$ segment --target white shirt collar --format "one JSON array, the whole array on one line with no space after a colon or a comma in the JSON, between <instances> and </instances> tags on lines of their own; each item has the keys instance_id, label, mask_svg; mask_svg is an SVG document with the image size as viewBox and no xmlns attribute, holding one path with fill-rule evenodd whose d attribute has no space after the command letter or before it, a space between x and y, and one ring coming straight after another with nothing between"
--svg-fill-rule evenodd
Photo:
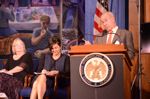
<instances>
[{"instance_id":1,"label":"white shirt collar","mask_svg":"<svg viewBox=\"0 0 150 99\"><path fill-rule=\"evenodd\" d=\"M116 26L116 27L112 29L112 33L116 33L118 29L118 26Z\"/></svg>"},{"instance_id":2,"label":"white shirt collar","mask_svg":"<svg viewBox=\"0 0 150 99\"><path fill-rule=\"evenodd\" d=\"M112 33L116 33L118 29L118 26L117 26L112 29ZM112 36L112 41L113 39L115 35L116 34L111 34ZM107 42L108 40L109 34L108 36L107 34Z\"/></svg>"}]
</instances>

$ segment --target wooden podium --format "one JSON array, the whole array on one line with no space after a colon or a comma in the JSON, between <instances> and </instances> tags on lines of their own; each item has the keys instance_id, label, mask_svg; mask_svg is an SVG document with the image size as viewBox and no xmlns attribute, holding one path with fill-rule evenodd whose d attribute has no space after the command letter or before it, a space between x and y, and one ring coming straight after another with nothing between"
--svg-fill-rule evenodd
<instances>
[{"instance_id":1,"label":"wooden podium","mask_svg":"<svg viewBox=\"0 0 150 99\"><path fill-rule=\"evenodd\" d=\"M69 52L71 56L70 55L71 67L71 99L131 99L131 93L130 88L131 84L130 79L130 73L131 69L130 67L132 64L130 59L127 53L127 51L124 47L123 45L113 45L109 44L111 45L86 45L76 46L72 46L70 51ZM112 62L114 67L114 71L113 76L109 82L106 85L98 87L92 87L86 84L81 78L79 71L79 67L82 60L86 55L90 54L91 53L102 53L106 55Z\"/></svg>"}]
</instances>

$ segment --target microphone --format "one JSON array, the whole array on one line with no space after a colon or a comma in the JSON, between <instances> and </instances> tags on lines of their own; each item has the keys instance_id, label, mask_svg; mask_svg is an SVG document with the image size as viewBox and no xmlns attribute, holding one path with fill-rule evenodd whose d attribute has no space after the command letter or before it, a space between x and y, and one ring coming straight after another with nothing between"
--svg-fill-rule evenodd
<instances>
[{"instance_id":1,"label":"microphone","mask_svg":"<svg viewBox=\"0 0 150 99\"><path fill-rule=\"evenodd\" d=\"M92 36L98 37L102 37L103 35L103 33L99 33L99 36L97 33L96 35L94 34L95 35L88 33L84 34L87 36L88 35L94 37ZM87 40L84 38L82 38L81 41L82 41L82 45L87 44L85 45L89 44L93 44L91 43Z\"/></svg>"},{"instance_id":2,"label":"microphone","mask_svg":"<svg viewBox=\"0 0 150 99\"><path fill-rule=\"evenodd\" d=\"M88 33L84 35L87 35L99 37L102 37L103 35L103 31L102 33L96 34L92 34Z\"/></svg>"},{"instance_id":3,"label":"microphone","mask_svg":"<svg viewBox=\"0 0 150 99\"><path fill-rule=\"evenodd\" d=\"M123 42L119 34L115 33L111 32L113 33L109 33L107 30L103 30L102 34L101 32L100 35L96 34L97 35L90 34L88 33L84 35L88 35L98 37L103 37L105 35L112 34L116 35L118 39L117 39L111 43L113 44L123 44ZM85 42L87 41L83 38L81 39ZM113 39L114 39L114 38L113 37ZM118 43L117 42L118 40Z\"/></svg>"}]
</instances>

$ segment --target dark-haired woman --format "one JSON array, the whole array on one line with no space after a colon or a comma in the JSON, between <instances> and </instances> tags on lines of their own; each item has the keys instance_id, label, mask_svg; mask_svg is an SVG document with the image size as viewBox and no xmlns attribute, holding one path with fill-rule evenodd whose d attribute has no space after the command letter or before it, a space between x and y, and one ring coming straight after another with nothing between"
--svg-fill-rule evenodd
<instances>
[{"instance_id":1,"label":"dark-haired woman","mask_svg":"<svg viewBox=\"0 0 150 99\"><path fill-rule=\"evenodd\" d=\"M59 74L60 75L69 76L70 74L70 61L69 56L66 55L61 53L61 42L59 38L54 36L54 38L53 36L50 42L50 46L49 46L51 53L50 53L46 55L45 56L44 68L43 69L41 73L42 74L38 76L34 82L33 85L31 94L30 99L34 99L38 98L39 99L43 99L45 93L47 88L49 88L53 86L53 78L54 76Z\"/></svg>"}]
</instances>

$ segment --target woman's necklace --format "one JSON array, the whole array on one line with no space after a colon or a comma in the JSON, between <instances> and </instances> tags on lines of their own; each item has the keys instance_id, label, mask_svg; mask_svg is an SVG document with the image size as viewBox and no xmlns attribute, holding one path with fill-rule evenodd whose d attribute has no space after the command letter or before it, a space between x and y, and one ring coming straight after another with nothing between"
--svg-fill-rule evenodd
<instances>
[{"instance_id":1,"label":"woman's necklace","mask_svg":"<svg viewBox=\"0 0 150 99\"><path fill-rule=\"evenodd\" d=\"M20 54L16 55L18 54L13 55L13 59L16 60L20 59L25 53L21 53L23 54Z\"/></svg>"},{"instance_id":2,"label":"woman's necklace","mask_svg":"<svg viewBox=\"0 0 150 99\"><path fill-rule=\"evenodd\" d=\"M53 56L54 61L55 60L59 59L60 55L61 57L61 52L60 54L54 55Z\"/></svg>"}]
</instances>

